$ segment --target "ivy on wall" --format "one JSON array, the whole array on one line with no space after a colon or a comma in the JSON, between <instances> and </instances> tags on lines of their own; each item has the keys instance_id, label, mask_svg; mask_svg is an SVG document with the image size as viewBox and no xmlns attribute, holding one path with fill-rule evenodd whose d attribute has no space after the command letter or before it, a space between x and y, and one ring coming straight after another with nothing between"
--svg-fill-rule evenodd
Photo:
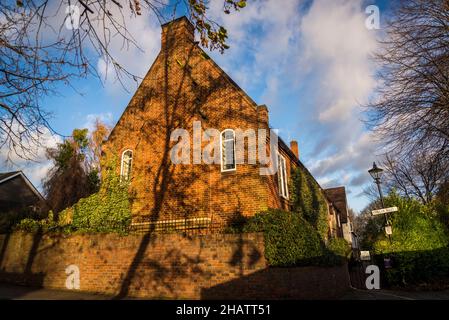
<instances>
[{"instance_id":1,"label":"ivy on wall","mask_svg":"<svg viewBox=\"0 0 449 320\"><path fill-rule=\"evenodd\" d=\"M77 230L89 232L110 232L127 233L131 220L130 202L128 190L129 184L120 180L120 176L115 173L115 165L108 165L106 169L106 175L103 179L102 185L99 191L86 198L82 199L72 207L65 210L60 215L59 220L61 224L68 223L72 220L71 225Z\"/></svg>"},{"instance_id":2,"label":"ivy on wall","mask_svg":"<svg viewBox=\"0 0 449 320\"><path fill-rule=\"evenodd\" d=\"M326 199L319 185L307 171L303 168L299 167L292 170L290 185L291 195L291 203L293 211L298 213L313 226L315 227L322 239L327 238L328 230L328 208Z\"/></svg>"},{"instance_id":3,"label":"ivy on wall","mask_svg":"<svg viewBox=\"0 0 449 320\"><path fill-rule=\"evenodd\" d=\"M350 251L348 243L343 239L332 239L326 244L314 227L300 215L295 212L290 212L272 209L258 214L248 219L240 230L235 230L238 232L263 232L265 243L265 256L270 266L286 267L295 266L330 266L339 265L345 261Z\"/></svg>"},{"instance_id":4,"label":"ivy on wall","mask_svg":"<svg viewBox=\"0 0 449 320\"><path fill-rule=\"evenodd\" d=\"M128 190L129 184L120 180L120 176L116 174L115 169L116 158L105 167L105 175L100 190L88 197L80 199L76 204L62 211L54 218L51 211L46 219L40 220L28 219L24 219L17 224L15 229L31 232L41 231L46 232L51 231L69 233L76 231L92 233L102 232L103 233L113 232L123 234L128 232L131 221L130 196Z\"/></svg>"}]
</instances>

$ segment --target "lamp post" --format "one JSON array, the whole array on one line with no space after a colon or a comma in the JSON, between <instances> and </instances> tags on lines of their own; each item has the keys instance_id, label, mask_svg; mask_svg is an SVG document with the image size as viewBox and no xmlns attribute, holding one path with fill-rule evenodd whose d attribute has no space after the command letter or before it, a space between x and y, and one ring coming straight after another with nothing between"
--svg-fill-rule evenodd
<instances>
[{"instance_id":1,"label":"lamp post","mask_svg":"<svg viewBox=\"0 0 449 320\"><path fill-rule=\"evenodd\" d=\"M382 191L380 186L381 182L381 178L383 171L384 170L380 168L375 164L377 163L373 162L373 166L374 167L369 170L368 171L371 176L376 184L378 189L379 194L382 207L382 209L385 208L384 203ZM391 244L391 240L392 228L388 221L387 214L387 213L384 214L385 218L385 231L388 236L390 242Z\"/></svg>"}]
</instances>

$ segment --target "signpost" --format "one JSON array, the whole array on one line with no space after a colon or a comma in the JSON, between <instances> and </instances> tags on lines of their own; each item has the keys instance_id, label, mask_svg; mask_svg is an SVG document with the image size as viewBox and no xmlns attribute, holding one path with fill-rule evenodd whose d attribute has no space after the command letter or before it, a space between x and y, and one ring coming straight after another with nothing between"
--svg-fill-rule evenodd
<instances>
[{"instance_id":1,"label":"signpost","mask_svg":"<svg viewBox=\"0 0 449 320\"><path fill-rule=\"evenodd\" d=\"M380 209L371 211L371 212L373 216L377 215L384 214L392 212L394 212L398 211L398 209L395 205L395 207L392 207Z\"/></svg>"},{"instance_id":2,"label":"signpost","mask_svg":"<svg viewBox=\"0 0 449 320\"><path fill-rule=\"evenodd\" d=\"M370 251L360 251L360 259L363 261L370 261L371 259L370 255Z\"/></svg>"}]
</instances>

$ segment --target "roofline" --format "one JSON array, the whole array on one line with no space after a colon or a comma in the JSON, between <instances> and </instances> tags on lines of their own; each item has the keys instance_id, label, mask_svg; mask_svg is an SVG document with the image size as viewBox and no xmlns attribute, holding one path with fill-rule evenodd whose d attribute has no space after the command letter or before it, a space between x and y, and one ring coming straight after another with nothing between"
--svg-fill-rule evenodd
<instances>
[{"instance_id":1,"label":"roofline","mask_svg":"<svg viewBox=\"0 0 449 320\"><path fill-rule=\"evenodd\" d=\"M21 176L22 178L25 182L40 200L45 201L44 197L41 194L35 187L22 171L21 170L16 173L0 181L0 185L1 184L18 176Z\"/></svg>"},{"instance_id":2,"label":"roofline","mask_svg":"<svg viewBox=\"0 0 449 320\"><path fill-rule=\"evenodd\" d=\"M187 18L188 17L184 15L182 16L177 18L162 24L161 23L161 27L163 27L174 22L176 22L182 20L186 20L193 26L192 22Z\"/></svg>"},{"instance_id":3,"label":"roofline","mask_svg":"<svg viewBox=\"0 0 449 320\"><path fill-rule=\"evenodd\" d=\"M243 94L243 97L247 99L247 100L254 108L257 113L258 104L230 77L211 57L199 46L197 42L193 42L194 46L209 57L208 61L210 61L220 72L227 81L239 91ZM156 64L156 62L163 52L162 47L144 77L126 106L118 120L115 124L105 141L108 141L112 136L117 126L120 122L124 115L126 111L130 106L135 98L137 93L143 85L144 80L150 73ZM170 22L166 23L167 24L180 19L184 18L188 20L184 15L183 17L177 19Z\"/></svg>"},{"instance_id":4,"label":"roofline","mask_svg":"<svg viewBox=\"0 0 449 320\"><path fill-rule=\"evenodd\" d=\"M346 215L346 222L342 222L342 223L346 223L351 220L349 216L349 208L350 210L348 203L347 195L346 191L346 187L344 186L340 186L336 187L328 188L324 189L324 191L331 190L339 189L343 189L344 193L344 199L346 210L345 217ZM336 210L342 214L344 214L344 212L341 212L335 205ZM326 194L326 192L323 193ZM327 198L327 195L326 196Z\"/></svg>"},{"instance_id":5,"label":"roofline","mask_svg":"<svg viewBox=\"0 0 449 320\"><path fill-rule=\"evenodd\" d=\"M321 187L321 186L315 178L308 169L291 150L281 137L278 136L279 145L291 158L296 164L306 170L306 171L313 179L318 185L323 192L325 189ZM329 200L330 200L327 196L325 197Z\"/></svg>"},{"instance_id":6,"label":"roofline","mask_svg":"<svg viewBox=\"0 0 449 320\"><path fill-rule=\"evenodd\" d=\"M1 180L0 179L0 184L9 180L21 174L21 171L17 171L16 173L9 176Z\"/></svg>"},{"instance_id":7,"label":"roofline","mask_svg":"<svg viewBox=\"0 0 449 320\"><path fill-rule=\"evenodd\" d=\"M253 105L256 111L257 111L258 105L247 93L247 92L238 85L221 67L215 62L213 58L208 55L198 44L199 43L195 42L196 47L209 57L208 61L209 61L221 72L225 79L229 81L231 85L235 87L236 89L242 93L243 93L243 97L247 99L249 103Z\"/></svg>"},{"instance_id":8,"label":"roofline","mask_svg":"<svg viewBox=\"0 0 449 320\"><path fill-rule=\"evenodd\" d=\"M141 82L130 99L128 103L119 118L110 132L108 136L103 142L104 143L108 141L112 137L115 130L118 124L119 124L123 117L126 111L131 105L136 98L137 92L144 86L144 82L145 78L149 75L156 63L158 59L162 52L162 50L160 50L158 54L156 56L150 67L144 77L143 77Z\"/></svg>"},{"instance_id":9,"label":"roofline","mask_svg":"<svg viewBox=\"0 0 449 320\"><path fill-rule=\"evenodd\" d=\"M341 189L346 189L345 186L339 186L335 187L332 187L324 189L324 190L328 190Z\"/></svg>"}]
</instances>

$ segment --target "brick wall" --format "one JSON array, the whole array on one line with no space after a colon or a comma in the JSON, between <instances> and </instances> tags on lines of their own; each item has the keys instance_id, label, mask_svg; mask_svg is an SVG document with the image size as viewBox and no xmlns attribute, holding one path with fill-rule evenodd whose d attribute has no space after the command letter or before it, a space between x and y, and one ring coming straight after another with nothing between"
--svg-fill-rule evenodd
<instances>
[{"instance_id":1,"label":"brick wall","mask_svg":"<svg viewBox=\"0 0 449 320\"><path fill-rule=\"evenodd\" d=\"M76 235L70 236L42 235L17 232L12 234L0 235L0 281L64 289L67 276L65 272L66 267L73 264L80 268L80 287L83 291L154 298L185 298L194 299L235 298L333 298L338 296L348 288L349 282L346 266L333 268L268 268L264 255L263 234L226 235L220 234L190 237L174 234L159 235L152 237L132 235L123 237L116 235Z\"/></svg>"}]
</instances>

